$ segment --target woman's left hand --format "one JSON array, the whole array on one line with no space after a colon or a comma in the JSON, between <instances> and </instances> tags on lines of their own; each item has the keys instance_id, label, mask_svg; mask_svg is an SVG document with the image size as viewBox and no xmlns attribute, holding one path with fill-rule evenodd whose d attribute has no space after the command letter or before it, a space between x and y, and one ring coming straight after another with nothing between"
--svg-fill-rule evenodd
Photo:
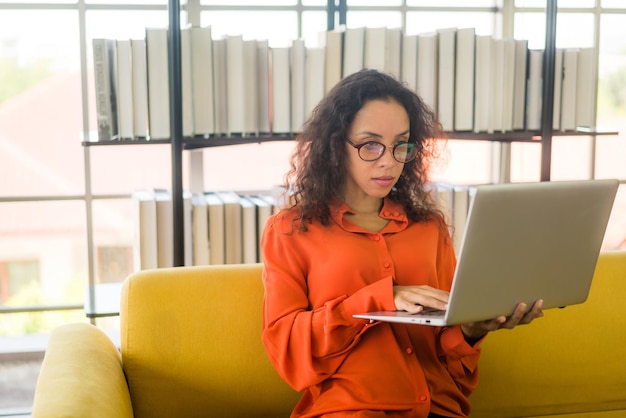
<instances>
[{"instance_id":1,"label":"woman's left hand","mask_svg":"<svg viewBox=\"0 0 626 418\"><path fill-rule=\"evenodd\" d=\"M489 332L504 328L511 329L521 324L528 324L535 319L543 316L542 306L544 300L538 300L533 304L532 309L526 312L528 306L524 303L518 304L513 314L507 317L501 316L491 320L477 322L473 322L461 325L462 331L468 342L477 341Z\"/></svg>"}]
</instances>

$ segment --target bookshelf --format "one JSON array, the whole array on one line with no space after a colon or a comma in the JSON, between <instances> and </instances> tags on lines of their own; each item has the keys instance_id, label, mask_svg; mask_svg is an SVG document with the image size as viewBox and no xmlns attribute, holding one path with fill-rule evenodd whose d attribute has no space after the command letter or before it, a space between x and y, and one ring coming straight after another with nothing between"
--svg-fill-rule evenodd
<instances>
[{"instance_id":1,"label":"bookshelf","mask_svg":"<svg viewBox=\"0 0 626 418\"><path fill-rule=\"evenodd\" d=\"M169 144L171 148L172 169L171 186L173 201L174 235L174 266L184 265L184 219L182 173L182 156L184 151L198 149L223 146L293 140L293 135L227 136L218 136L209 138L183 138L182 116L181 55L180 0L168 0L168 16L170 29L168 33L169 62L170 124L170 139L156 140L120 140L105 142L84 142L84 146L156 144ZM448 132L448 139L491 141L507 144L517 142L540 143L542 147L541 156L541 181L550 181L552 138L556 136L582 136L615 135L615 132L568 131L564 132L553 130L554 78L556 47L556 32L557 0L546 0L546 23L545 50L542 74L544 82L542 86L542 100L541 129L533 131L512 131L501 133L467 132ZM346 23L347 5L346 0L327 0L327 30L334 29L337 18L340 25Z\"/></svg>"}]
</instances>

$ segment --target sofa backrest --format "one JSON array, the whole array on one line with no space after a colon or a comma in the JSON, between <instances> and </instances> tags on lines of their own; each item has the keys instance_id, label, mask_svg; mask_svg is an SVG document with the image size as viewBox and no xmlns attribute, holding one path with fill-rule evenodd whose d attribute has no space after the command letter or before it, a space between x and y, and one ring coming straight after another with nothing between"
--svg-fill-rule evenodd
<instances>
[{"instance_id":1,"label":"sofa backrest","mask_svg":"<svg viewBox=\"0 0 626 418\"><path fill-rule=\"evenodd\" d=\"M210 417L288 417L300 395L283 382L270 364L261 342L263 288L261 279L262 265L254 264L171 268L142 271L131 275L123 285L121 311L121 348L123 365L129 385L135 418Z\"/></svg>"},{"instance_id":2,"label":"sofa backrest","mask_svg":"<svg viewBox=\"0 0 626 418\"><path fill-rule=\"evenodd\" d=\"M626 252L605 252L600 255L588 299L585 303L561 309L546 310L544 317L527 326L521 326L511 331L502 330L489 335L484 342L479 365L479 387L471 396L472 412L470 416L483 418L528 417L601 411L623 411L612 416L623 416L626 406Z\"/></svg>"}]
</instances>

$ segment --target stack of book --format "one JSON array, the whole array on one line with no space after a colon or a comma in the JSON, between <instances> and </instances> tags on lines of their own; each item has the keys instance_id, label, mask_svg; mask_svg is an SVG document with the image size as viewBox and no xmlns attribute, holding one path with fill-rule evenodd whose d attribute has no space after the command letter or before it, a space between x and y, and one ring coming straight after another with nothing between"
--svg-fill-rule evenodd
<instances>
[{"instance_id":1,"label":"stack of book","mask_svg":"<svg viewBox=\"0 0 626 418\"><path fill-rule=\"evenodd\" d=\"M446 131L467 131L491 133L541 129L543 50L529 49L527 40L503 39L488 35L477 35L474 28L445 28L429 33L405 36L400 29L379 27L341 28L320 33L318 45L308 46L300 39L292 41L289 47L273 48L264 40L246 40L240 35L230 35L214 40L210 27L188 27L181 30L183 137L188 137L290 135L300 131L306 119L322 97L342 78L363 68L374 68L392 74L416 91L434 109ZM131 139L168 139L170 135L170 111L167 29L147 28L144 39L123 40L93 39L93 51L98 129L98 140ZM593 49L588 48L557 49L555 73L554 130L572 131L582 127L591 128L593 124L593 71Z\"/></svg>"}]
</instances>

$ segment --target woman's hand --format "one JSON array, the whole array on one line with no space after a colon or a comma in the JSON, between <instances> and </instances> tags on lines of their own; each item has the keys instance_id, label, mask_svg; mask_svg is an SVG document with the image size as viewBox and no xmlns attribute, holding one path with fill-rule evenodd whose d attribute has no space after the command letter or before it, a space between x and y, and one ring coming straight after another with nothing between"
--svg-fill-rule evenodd
<instances>
[{"instance_id":1,"label":"woman's hand","mask_svg":"<svg viewBox=\"0 0 626 418\"><path fill-rule=\"evenodd\" d=\"M520 324L528 324L535 319L543 316L542 308L543 300L538 300L533 305L532 309L526 313L527 305L523 303L518 304L513 314L508 317L503 316L490 320L469 323L461 325L462 331L467 341L471 343L478 341L489 332L504 328L511 329Z\"/></svg>"},{"instance_id":2,"label":"woman's hand","mask_svg":"<svg viewBox=\"0 0 626 418\"><path fill-rule=\"evenodd\" d=\"M412 313L417 313L423 310L425 307L443 310L447 309L447 305L449 297L449 292L424 285L420 286L393 286L393 293L395 305L397 310L403 310Z\"/></svg>"}]
</instances>

